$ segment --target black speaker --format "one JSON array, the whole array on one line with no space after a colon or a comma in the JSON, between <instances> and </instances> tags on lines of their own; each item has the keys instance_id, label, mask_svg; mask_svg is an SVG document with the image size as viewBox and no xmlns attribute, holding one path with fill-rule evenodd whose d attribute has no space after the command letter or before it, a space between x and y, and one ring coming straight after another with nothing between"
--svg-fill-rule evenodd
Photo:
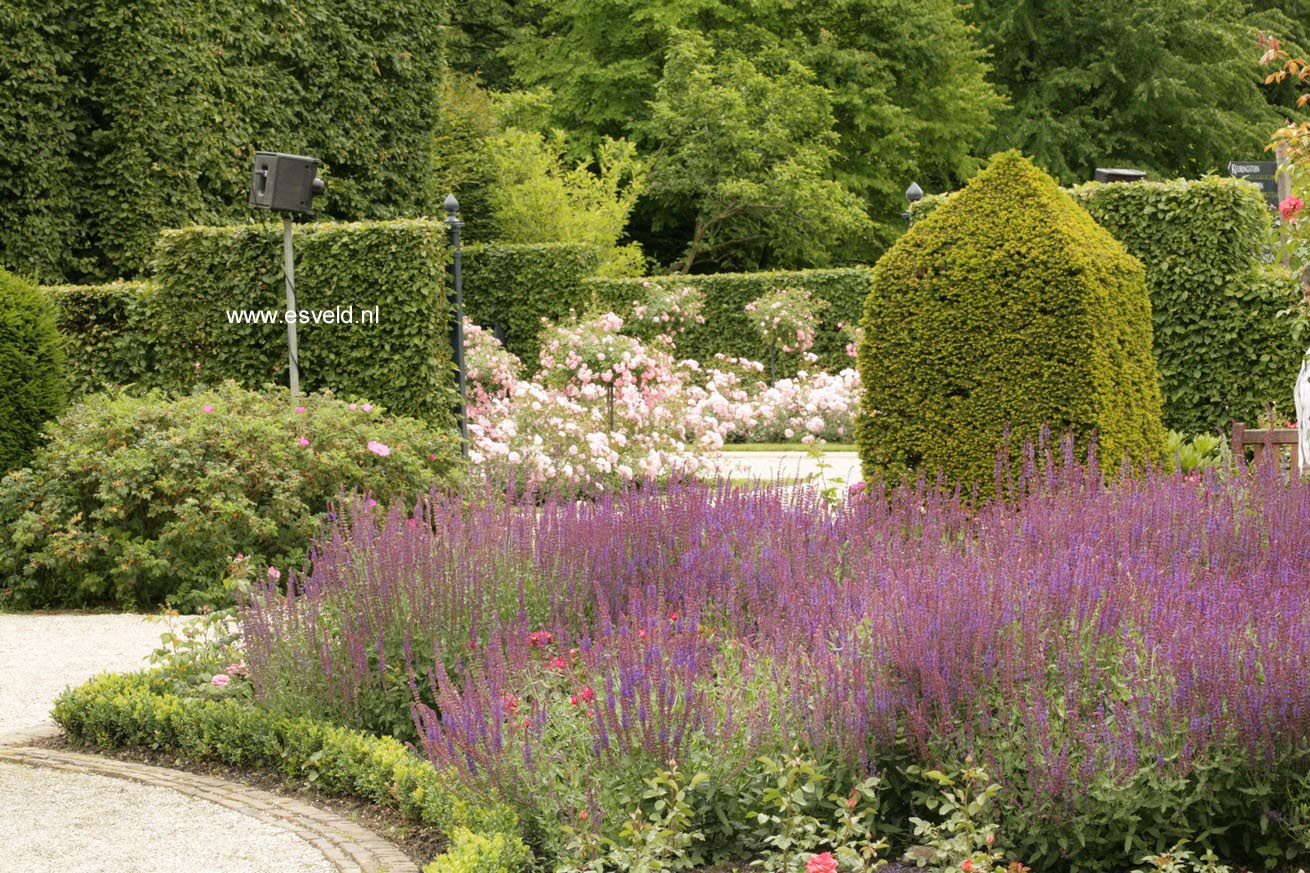
<instances>
[{"instance_id":1,"label":"black speaker","mask_svg":"<svg viewBox=\"0 0 1310 873\"><path fill-rule=\"evenodd\" d=\"M317 178L319 162L316 158L294 155L261 151L256 153L249 202L251 207L310 216L314 215L312 203L313 197L323 191L325 186L322 179Z\"/></svg>"}]
</instances>

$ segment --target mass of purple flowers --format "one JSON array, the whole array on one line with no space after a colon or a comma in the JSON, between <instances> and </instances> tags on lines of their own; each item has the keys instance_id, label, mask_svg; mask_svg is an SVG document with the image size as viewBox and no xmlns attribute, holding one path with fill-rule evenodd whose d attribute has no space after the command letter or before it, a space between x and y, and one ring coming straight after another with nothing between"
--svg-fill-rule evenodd
<instances>
[{"instance_id":1,"label":"mass of purple flowers","mask_svg":"<svg viewBox=\"0 0 1310 873\"><path fill-rule=\"evenodd\" d=\"M314 700L346 719L363 719L383 701L423 701L411 715L431 759L477 778L532 766L538 751L568 732L596 762L640 754L667 761L696 741L750 749L803 747L869 772L895 747L928 762L974 753L1032 798L1071 798L1094 776L1128 776L1146 763L1183 773L1217 751L1256 762L1306 745L1310 732L1310 488L1272 470L1192 477L1161 472L1110 477L1066 454L1061 460L1030 452L1023 470L1000 471L1008 497L976 508L949 489L924 485L866 490L838 502L805 490L690 484L632 489L586 501L433 494L410 513L358 505L339 516L315 548L312 570L281 591L271 582L243 607L251 679L265 700Z\"/></svg>"}]
</instances>

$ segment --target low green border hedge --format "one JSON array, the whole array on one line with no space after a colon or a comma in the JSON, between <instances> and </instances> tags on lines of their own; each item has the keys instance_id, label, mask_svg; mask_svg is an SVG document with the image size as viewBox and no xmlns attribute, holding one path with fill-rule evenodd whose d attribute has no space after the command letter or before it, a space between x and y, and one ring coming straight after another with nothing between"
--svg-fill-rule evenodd
<instances>
[{"instance_id":1,"label":"low green border hedge","mask_svg":"<svg viewBox=\"0 0 1310 873\"><path fill-rule=\"evenodd\" d=\"M393 737L378 737L315 720L285 717L237 700L209 700L173 695L152 673L102 674L83 685L66 690L57 700L52 716L73 740L103 748L134 748L175 753L193 759L219 761L231 765L272 769L292 778L307 778L325 793L355 797L396 809L406 818L439 829L448 839L448 850L425 868L425 873L503 873L527 869L532 859L515 812L503 804L482 805L454 793L455 780L442 778L440 773Z\"/></svg>"}]
</instances>

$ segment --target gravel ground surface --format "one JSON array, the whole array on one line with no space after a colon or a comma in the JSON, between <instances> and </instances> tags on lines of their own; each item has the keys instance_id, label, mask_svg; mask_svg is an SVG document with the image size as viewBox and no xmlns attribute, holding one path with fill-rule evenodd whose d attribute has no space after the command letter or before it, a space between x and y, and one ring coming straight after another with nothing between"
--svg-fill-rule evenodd
<instances>
[{"instance_id":1,"label":"gravel ground surface","mask_svg":"<svg viewBox=\"0 0 1310 873\"><path fill-rule=\"evenodd\" d=\"M863 480L858 455L854 452L825 452L818 460L805 452L724 452L723 457L735 476L754 477L769 481L776 478L812 480L821 485L848 485Z\"/></svg>"},{"instance_id":2,"label":"gravel ground surface","mask_svg":"<svg viewBox=\"0 0 1310 873\"><path fill-rule=\"evenodd\" d=\"M296 836L234 810L184 796L168 790L103 776L41 769L0 762L0 796L5 798L4 814L0 816L0 869L23 873L171 873L178 871L222 871L226 873L330 873L336 869L313 847Z\"/></svg>"},{"instance_id":3,"label":"gravel ground surface","mask_svg":"<svg viewBox=\"0 0 1310 873\"><path fill-rule=\"evenodd\" d=\"M78 684L103 671L130 671L146 665L145 659L158 645L164 626L138 615L0 614L0 734L49 722L49 712L58 694L69 685Z\"/></svg>"},{"instance_id":4,"label":"gravel ground surface","mask_svg":"<svg viewBox=\"0 0 1310 873\"><path fill-rule=\"evenodd\" d=\"M0 871L18 873L174 873L178 871L215 871L244 873L336 870L319 851L301 838L234 810L165 789L104 776L33 768L13 763L0 763L0 797L5 799L0 818ZM103 671L131 671L146 665L146 658L157 646L165 626L137 615L0 614L0 736L48 723L53 700L67 685L78 684Z\"/></svg>"}]
</instances>

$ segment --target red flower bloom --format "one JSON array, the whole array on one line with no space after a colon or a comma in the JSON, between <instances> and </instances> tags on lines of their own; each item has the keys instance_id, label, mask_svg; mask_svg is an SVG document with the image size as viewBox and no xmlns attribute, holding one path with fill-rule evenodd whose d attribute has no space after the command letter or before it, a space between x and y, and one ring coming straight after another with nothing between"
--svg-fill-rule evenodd
<instances>
[{"instance_id":1,"label":"red flower bloom","mask_svg":"<svg viewBox=\"0 0 1310 873\"><path fill-rule=\"evenodd\" d=\"M807 862L806 867L806 873L836 873L837 869L837 861L830 851L812 855Z\"/></svg>"},{"instance_id":2,"label":"red flower bloom","mask_svg":"<svg viewBox=\"0 0 1310 873\"><path fill-rule=\"evenodd\" d=\"M568 660L563 657L556 656L550 660L547 665L549 669L567 670L569 665Z\"/></svg>"},{"instance_id":3,"label":"red flower bloom","mask_svg":"<svg viewBox=\"0 0 1310 873\"><path fill-rule=\"evenodd\" d=\"M973 863L971 859L966 859L961 866L964 873L972 873L973 869Z\"/></svg>"},{"instance_id":4,"label":"red flower bloom","mask_svg":"<svg viewBox=\"0 0 1310 873\"><path fill-rule=\"evenodd\" d=\"M528 638L530 644L533 648L550 644L553 640L552 633L543 630L530 633Z\"/></svg>"},{"instance_id":5,"label":"red flower bloom","mask_svg":"<svg viewBox=\"0 0 1310 873\"><path fill-rule=\"evenodd\" d=\"M1281 215L1284 220L1291 220L1297 217L1305 206L1304 201L1297 197L1291 196L1280 203L1279 208Z\"/></svg>"},{"instance_id":6,"label":"red flower bloom","mask_svg":"<svg viewBox=\"0 0 1310 873\"><path fill-rule=\"evenodd\" d=\"M587 703L595 699L595 694L593 690L590 686L583 686L579 691L577 696L582 702Z\"/></svg>"}]
</instances>

